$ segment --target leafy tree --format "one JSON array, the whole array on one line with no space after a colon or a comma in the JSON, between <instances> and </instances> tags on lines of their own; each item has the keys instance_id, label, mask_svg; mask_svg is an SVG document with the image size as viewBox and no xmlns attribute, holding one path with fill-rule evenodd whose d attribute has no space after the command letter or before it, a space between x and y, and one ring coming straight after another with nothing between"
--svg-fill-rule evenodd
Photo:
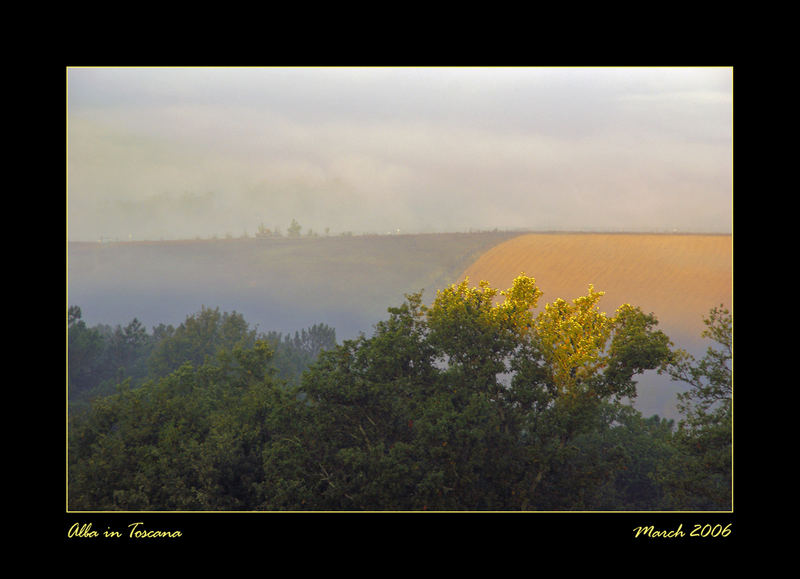
<instances>
[{"instance_id":1,"label":"leafy tree","mask_svg":"<svg viewBox=\"0 0 800 579\"><path fill-rule=\"evenodd\" d=\"M654 328L657 320L630 306L623 306L613 318L597 311L596 304L601 294L590 287L589 294L570 303L558 300L534 317L533 310L541 294L533 279L522 274L507 291L497 291L484 282L471 289L467 280L439 292L430 308L421 305L420 294L409 295L403 307L390 309L390 319L378 325L374 337L350 341L323 355L302 382L316 417L316 459L324 482L322 496L329 508L431 508L448 509L571 508L575 503L553 493L559 481L580 476L584 488L610 477L613 464L598 472L596 461L583 464L574 455L578 439L608 429L612 409L636 394L634 376L670 358L669 339Z\"/></svg>"},{"instance_id":2,"label":"leafy tree","mask_svg":"<svg viewBox=\"0 0 800 579\"><path fill-rule=\"evenodd\" d=\"M117 326L107 343L107 362L114 368L117 375L130 377L136 381L144 377L147 371L145 361L150 341L147 331L135 317L126 327Z\"/></svg>"},{"instance_id":3,"label":"leafy tree","mask_svg":"<svg viewBox=\"0 0 800 579\"><path fill-rule=\"evenodd\" d=\"M501 387L497 380L497 375L506 371L505 361L529 331L532 323L532 311L541 295L533 279L522 276L515 280L511 289L505 293L489 287L488 282L481 282L477 288L470 288L466 279L461 283L438 292L435 300L427 315L429 333L428 339L439 357L449 364L450 370L479 391L487 389L495 396ZM505 298L502 303L494 304L497 296Z\"/></svg>"},{"instance_id":4,"label":"leafy tree","mask_svg":"<svg viewBox=\"0 0 800 579\"><path fill-rule=\"evenodd\" d=\"M566 504L571 508L585 510L651 510L664 508L667 504L664 490L658 475L658 468L675 460L676 452L672 444L673 421L654 416L645 419L639 411L628 405L605 404L602 409L603 419L595 429L585 431L573 438L569 446L569 452L561 454L559 468L539 486L539 508L564 509Z\"/></svg>"},{"instance_id":5,"label":"leafy tree","mask_svg":"<svg viewBox=\"0 0 800 579\"><path fill-rule=\"evenodd\" d=\"M242 315L235 312L220 312L219 308L212 309L203 306L198 313L188 316L184 322L174 330L162 331L163 337L156 346L149 361L150 375L155 378L167 375L186 363L198 368L207 357L212 357L221 349L231 350L236 346L251 347L256 343L257 331L251 328Z\"/></svg>"},{"instance_id":6,"label":"leafy tree","mask_svg":"<svg viewBox=\"0 0 800 579\"><path fill-rule=\"evenodd\" d=\"M711 309L704 321L706 327L701 336L712 341L703 358L699 360L681 349L666 370L674 380L688 384L689 388L678 395L678 407L683 417L679 423L675 439L682 461L672 464L665 475L676 508L732 509L732 317L729 310L720 306Z\"/></svg>"},{"instance_id":7,"label":"leafy tree","mask_svg":"<svg viewBox=\"0 0 800 579\"><path fill-rule=\"evenodd\" d=\"M301 375L317 358L322 351L336 347L336 334L335 329L323 324L315 324L309 328L290 334L283 335L279 332L268 332L264 337L271 344L274 350L273 364L277 371L279 377L294 385L299 384Z\"/></svg>"},{"instance_id":8,"label":"leafy tree","mask_svg":"<svg viewBox=\"0 0 800 579\"><path fill-rule=\"evenodd\" d=\"M79 306L71 306L68 310L68 384L70 400L92 391L97 385L95 378L100 368L101 359L105 349L105 341L99 330L88 328L82 318L82 312Z\"/></svg>"},{"instance_id":9,"label":"leafy tree","mask_svg":"<svg viewBox=\"0 0 800 579\"><path fill-rule=\"evenodd\" d=\"M314 481L313 507L329 509L403 509L416 507L415 483L425 475L425 465L417 456L413 446L414 432L413 409L425 402L425 395L435 390L436 371L433 367L433 350L420 340L423 327L420 295L416 293L399 308L390 308L390 319L377 323L375 335L346 341L334 349L322 353L318 361L303 378L302 388L310 404L309 429L314 434L306 447L308 468L306 480Z\"/></svg>"},{"instance_id":10,"label":"leafy tree","mask_svg":"<svg viewBox=\"0 0 800 579\"><path fill-rule=\"evenodd\" d=\"M635 376L649 369L656 369L671 356L669 339L663 332L655 330L657 319L628 304L621 306L612 318L599 311L597 304L602 294L590 286L587 294L569 303L558 298L537 315L534 328L511 361L513 374L509 396L515 408L529 463L517 494L522 497L521 508L567 508L581 506L567 502L547 489L557 488L547 480L564 480L567 471L572 481L578 478L576 453L580 447L576 441L607 429L626 399L633 399L636 394ZM590 464L580 469L584 487L601 482L606 473Z\"/></svg>"},{"instance_id":11,"label":"leafy tree","mask_svg":"<svg viewBox=\"0 0 800 579\"><path fill-rule=\"evenodd\" d=\"M291 223L287 230L288 237L299 237L301 234L302 228L300 224L293 218Z\"/></svg>"},{"instance_id":12,"label":"leafy tree","mask_svg":"<svg viewBox=\"0 0 800 579\"><path fill-rule=\"evenodd\" d=\"M90 328L83 321L80 306L71 306L68 310L68 394L71 410L78 411L83 410L92 398L112 393L117 385L127 378L135 385L141 384L147 376L147 366L146 361L157 339L156 335L150 336L140 322L135 318L125 327L100 325Z\"/></svg>"},{"instance_id":13,"label":"leafy tree","mask_svg":"<svg viewBox=\"0 0 800 579\"><path fill-rule=\"evenodd\" d=\"M300 404L272 378L268 364L271 351L266 342L258 341L252 347L236 346L231 350L221 350L198 367L186 364L166 376L135 389L124 383L117 394L97 400L89 412L71 418L69 445L69 502L72 509L148 510L235 509L258 507L264 476L262 457L276 435L284 436L286 421L291 418L290 406Z\"/></svg>"}]
</instances>

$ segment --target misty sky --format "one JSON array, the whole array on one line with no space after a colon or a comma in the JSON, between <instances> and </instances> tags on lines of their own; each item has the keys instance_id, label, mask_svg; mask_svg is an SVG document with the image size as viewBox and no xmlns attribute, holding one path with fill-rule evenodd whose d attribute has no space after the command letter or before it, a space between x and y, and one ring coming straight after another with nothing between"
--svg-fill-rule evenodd
<instances>
[{"instance_id":1,"label":"misty sky","mask_svg":"<svg viewBox=\"0 0 800 579\"><path fill-rule=\"evenodd\" d=\"M448 232L474 229L595 230L730 232L732 215L732 68L441 68L71 68L67 69L68 127L68 231L70 240L208 238L254 234L260 224L285 231L293 218L318 233Z\"/></svg>"}]
</instances>

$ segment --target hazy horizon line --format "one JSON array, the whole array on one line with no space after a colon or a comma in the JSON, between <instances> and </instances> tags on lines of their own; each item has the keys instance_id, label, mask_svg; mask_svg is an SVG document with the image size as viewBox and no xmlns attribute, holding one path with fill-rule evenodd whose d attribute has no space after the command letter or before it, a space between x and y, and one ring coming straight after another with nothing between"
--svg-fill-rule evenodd
<instances>
[{"instance_id":1,"label":"hazy horizon line","mask_svg":"<svg viewBox=\"0 0 800 579\"><path fill-rule=\"evenodd\" d=\"M154 242L221 241L230 241L252 239L272 240L287 239L291 240L302 239L327 239L357 237L387 237L465 234L500 233L563 234L623 234L638 235L647 234L670 235L733 235L732 229L727 231L699 230L672 228L571 228L567 229L549 228L531 228L523 227L503 228L495 227L493 228L469 228L465 230L430 231L404 231L400 230L384 232L372 231L311 232L292 236L285 233L262 235L245 233L245 235L217 234L189 237L150 237L136 238L130 235L126 238L122 237L102 236L98 239L67 239L67 243L121 243Z\"/></svg>"}]
</instances>

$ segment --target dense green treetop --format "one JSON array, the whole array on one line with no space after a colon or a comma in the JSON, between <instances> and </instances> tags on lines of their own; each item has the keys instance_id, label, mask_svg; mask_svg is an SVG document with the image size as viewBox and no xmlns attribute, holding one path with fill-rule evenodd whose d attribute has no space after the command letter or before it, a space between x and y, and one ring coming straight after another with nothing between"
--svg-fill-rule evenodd
<instances>
[{"instance_id":1,"label":"dense green treetop","mask_svg":"<svg viewBox=\"0 0 800 579\"><path fill-rule=\"evenodd\" d=\"M557 299L534 313L543 295L533 279L522 274L503 292L483 282L472 288L467 280L440 290L431 304L423 304L421 293L411 294L375 326L374 334L336 343L334 331L323 324L293 335L257 334L239 315L204 309L177 328L160 328L152 349L150 378L134 388L129 378L113 395L98 398L87 412L73 416L70 426L69 506L80 509L313 510L584 510L725 508L730 490L730 373L726 371L730 349L711 352L699 363L673 347L654 316L626 303L609 316L598 308L602 293L589 286L587 294L569 301ZM647 419L632 407L638 375L656 368L690 384L690 391L681 398L686 418L678 425L655 416ZM70 340L82 345L75 354L91 352L98 340L71 309ZM707 335L728 345L728 314L714 310ZM121 333L122 343L137 344L141 329L135 323Z\"/></svg>"}]
</instances>

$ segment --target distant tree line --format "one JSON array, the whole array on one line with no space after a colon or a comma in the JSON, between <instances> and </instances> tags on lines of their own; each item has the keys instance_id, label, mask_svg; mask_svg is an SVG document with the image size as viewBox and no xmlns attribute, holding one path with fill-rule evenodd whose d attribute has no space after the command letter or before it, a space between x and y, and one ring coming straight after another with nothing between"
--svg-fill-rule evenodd
<instances>
[{"instance_id":1,"label":"distant tree line","mask_svg":"<svg viewBox=\"0 0 800 579\"><path fill-rule=\"evenodd\" d=\"M392 228L388 231L367 231L355 234L352 230L346 230L333 234L330 227L325 227L322 233L309 227L303 231L303 227L296 218L292 218L291 222L286 228L284 233L280 226L266 227L263 221L258 225L254 234L255 239L288 238L296 239L305 238L319 238L321 234L325 238L334 236L343 237L364 236L371 237L387 235L399 235L401 231L399 228ZM482 233L497 233L501 231L509 231L526 232L526 229L508 230L501 230L496 227L489 229L478 229L470 227L464 232L469 234ZM249 239L250 235L245 228L238 238L243 239ZM221 237L229 240L234 239L234 235L228 231ZM216 233L208 234L207 239L218 240L220 236ZM118 239L105 239L101 238L100 242L120 241ZM201 236L197 235L194 239L201 240Z\"/></svg>"},{"instance_id":2,"label":"distant tree line","mask_svg":"<svg viewBox=\"0 0 800 579\"><path fill-rule=\"evenodd\" d=\"M598 311L595 288L572 302L557 299L534 316L541 293L532 278L521 276L502 293L485 283L471 289L466 282L441 290L429 307L414 293L375 327L374 334L336 344L333 330L323 325L292 335L256 334L239 315L204 309L177 328L159 326L149 335L134 321L123 329L86 328L77 309L70 308L70 399L82 404L69 418L68 506L75 510L725 510L731 509L731 315L723 307L711 309L704 335L713 342L701 361L674 347L653 316L625 304L612 317ZM677 423L655 416L645 417L630 404L636 393L636 376L654 368L688 384L680 399L681 418Z\"/></svg>"},{"instance_id":3,"label":"distant tree line","mask_svg":"<svg viewBox=\"0 0 800 579\"><path fill-rule=\"evenodd\" d=\"M271 229L264 226L263 221L259 226L255 235L258 238L281 237L283 236L279 228ZM286 235L291 238L302 237L302 227L298 221L293 218L287 229ZM308 228L306 235L309 237L316 237L319 235L310 228ZM329 235L329 228L326 228L326 235Z\"/></svg>"}]
</instances>

